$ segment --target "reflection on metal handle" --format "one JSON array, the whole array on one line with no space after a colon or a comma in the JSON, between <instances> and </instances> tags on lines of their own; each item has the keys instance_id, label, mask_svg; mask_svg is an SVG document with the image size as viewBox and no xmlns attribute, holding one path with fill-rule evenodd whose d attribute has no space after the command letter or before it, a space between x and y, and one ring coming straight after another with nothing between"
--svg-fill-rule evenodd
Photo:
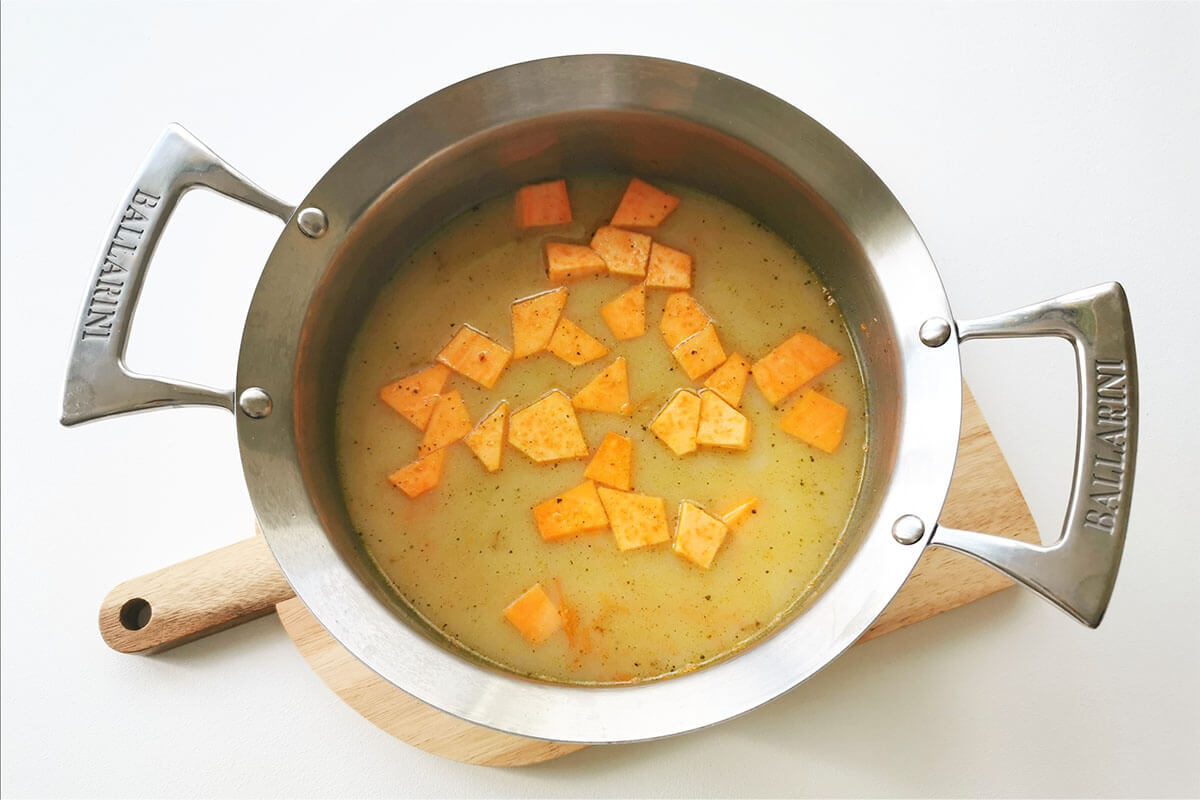
<instances>
[{"instance_id":1,"label":"reflection on metal handle","mask_svg":"<svg viewBox=\"0 0 1200 800\"><path fill-rule=\"evenodd\" d=\"M154 249L171 213L181 196L196 186L204 186L272 214L287 222L295 209L250 182L179 125L170 125L146 158L112 224L109 238L105 241L83 303L70 358L63 403L62 425L72 425L111 415L176 405L215 405L233 410L232 392L134 374L123 363L135 307Z\"/></svg>"},{"instance_id":2,"label":"reflection on metal handle","mask_svg":"<svg viewBox=\"0 0 1200 800\"><path fill-rule=\"evenodd\" d=\"M930 544L963 552L989 564L1045 597L1081 622L1093 628L1101 623L1115 583L1127 528L1134 477L1138 418L1138 384L1133 332L1125 293L1119 284L1111 282L993 317L957 322L959 340L1005 337L1056 336L1069 340L1075 349L1079 386L1079 418L1073 482L1061 538L1050 546L1039 546L995 536L938 526Z\"/></svg>"}]
</instances>

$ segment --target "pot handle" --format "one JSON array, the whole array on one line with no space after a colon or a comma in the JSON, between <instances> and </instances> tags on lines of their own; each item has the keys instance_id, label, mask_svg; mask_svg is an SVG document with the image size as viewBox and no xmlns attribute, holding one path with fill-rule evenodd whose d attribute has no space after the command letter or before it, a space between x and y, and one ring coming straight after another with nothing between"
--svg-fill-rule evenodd
<instances>
[{"instance_id":1,"label":"pot handle","mask_svg":"<svg viewBox=\"0 0 1200 800\"><path fill-rule=\"evenodd\" d=\"M180 126L171 123L145 159L111 225L111 233L102 248L84 300L70 356L63 402L62 424L69 426L107 416L168 406L211 405L233 410L233 393L179 381L167 380L131 373L124 362L130 327L144 278L160 236L179 199L192 188L203 186L288 221L295 209L255 185Z\"/></svg>"},{"instance_id":2,"label":"pot handle","mask_svg":"<svg viewBox=\"0 0 1200 800\"><path fill-rule=\"evenodd\" d=\"M1138 415L1138 386L1134 338L1126 294L1118 283L1106 283L992 317L957 321L959 342L983 338L1053 336L1067 339L1074 347L1078 372L1079 414L1073 483L1060 539L1049 546L1033 545L1012 539L938 526L930 543L973 556L1030 588L1092 629L1101 623L1116 581L1127 528L1135 467Z\"/></svg>"}]
</instances>

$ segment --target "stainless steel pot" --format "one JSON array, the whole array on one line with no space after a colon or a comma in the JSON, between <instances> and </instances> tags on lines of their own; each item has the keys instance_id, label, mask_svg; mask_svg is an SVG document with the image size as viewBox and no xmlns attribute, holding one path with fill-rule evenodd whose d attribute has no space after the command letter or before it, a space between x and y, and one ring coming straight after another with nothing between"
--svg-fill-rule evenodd
<instances>
[{"instance_id":1,"label":"stainless steel pot","mask_svg":"<svg viewBox=\"0 0 1200 800\"><path fill-rule=\"evenodd\" d=\"M837 137L780 98L718 73L680 63L626 56L578 56L530 62L480 75L438 92L392 117L350 150L295 209L261 190L179 127L170 126L143 165L113 223L85 299L70 361L62 422L71 425L110 415L173 405L217 405L235 413L246 481L264 534L298 596L341 643L385 679L431 705L479 724L531 737L574 742L637 741L687 731L738 715L798 685L853 643L885 608L929 545L967 553L1020 581L1090 627L1099 625L1114 585L1127 527L1137 439L1137 377L1133 336L1124 290L1114 282L985 319L955 320L932 260L910 219L881 180ZM744 208L792 243L813 265L840 304L866 375L870 414L869 455L842 562L815 599L770 636L732 658L682 676L633 686L586 689L530 680L477 663L430 631L386 587L359 552L340 493L333 455L335 395L347 348L378 287L424 236L480 200L537 180L584 170L606 169L692 184ZM1074 479L1062 534L1054 545L1042 546L937 525L956 459L962 401L958 343L976 337L1058 336L1074 345L1079 381L1079 421ZM156 242L181 194L202 185L274 214L286 223L257 287L243 333L235 391L224 391L132 374L122 362L133 312Z\"/></svg>"}]
</instances>

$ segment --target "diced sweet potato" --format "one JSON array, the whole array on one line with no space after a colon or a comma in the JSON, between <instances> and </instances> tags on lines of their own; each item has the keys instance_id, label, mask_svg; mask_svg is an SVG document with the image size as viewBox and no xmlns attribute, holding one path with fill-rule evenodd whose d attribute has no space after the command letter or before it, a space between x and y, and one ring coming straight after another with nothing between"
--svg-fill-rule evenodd
<instances>
[{"instance_id":1,"label":"diced sweet potato","mask_svg":"<svg viewBox=\"0 0 1200 800\"><path fill-rule=\"evenodd\" d=\"M556 497L546 501L534 507L533 512L539 532L544 540L550 541L581 533L600 530L608 526L608 520L594 484L590 479L582 484Z\"/></svg>"},{"instance_id":2,"label":"diced sweet potato","mask_svg":"<svg viewBox=\"0 0 1200 800\"><path fill-rule=\"evenodd\" d=\"M585 472L586 478L614 488L626 491L631 490L632 444L629 439L613 432L608 432Z\"/></svg>"},{"instance_id":3,"label":"diced sweet potato","mask_svg":"<svg viewBox=\"0 0 1200 800\"><path fill-rule=\"evenodd\" d=\"M572 215L565 180L557 180L543 183L525 186L518 190L516 197L516 216L518 226L524 228L556 225L571 222Z\"/></svg>"},{"instance_id":4,"label":"diced sweet potato","mask_svg":"<svg viewBox=\"0 0 1200 800\"><path fill-rule=\"evenodd\" d=\"M641 337L645 332L645 283L639 283L622 293L601 308L601 314L616 339L625 340Z\"/></svg>"},{"instance_id":5,"label":"diced sweet potato","mask_svg":"<svg viewBox=\"0 0 1200 800\"><path fill-rule=\"evenodd\" d=\"M650 236L625 230L610 226L604 226L597 230L590 243L591 249L598 253L604 261L610 274L637 277L645 276L652 241Z\"/></svg>"},{"instance_id":6,"label":"diced sweet potato","mask_svg":"<svg viewBox=\"0 0 1200 800\"><path fill-rule=\"evenodd\" d=\"M704 389L700 391L701 409L696 441L698 445L738 450L748 449L750 438L750 424L747 418L731 406L714 391L710 389Z\"/></svg>"},{"instance_id":7,"label":"diced sweet potato","mask_svg":"<svg viewBox=\"0 0 1200 800\"><path fill-rule=\"evenodd\" d=\"M662 191L635 177L630 183L610 223L615 226L644 227L657 227L679 204L679 198Z\"/></svg>"},{"instance_id":8,"label":"diced sweet potato","mask_svg":"<svg viewBox=\"0 0 1200 800\"><path fill-rule=\"evenodd\" d=\"M721 519L731 530L739 526L757 514L759 505L759 500L752 496L740 502L736 505L721 515Z\"/></svg>"},{"instance_id":9,"label":"diced sweet potato","mask_svg":"<svg viewBox=\"0 0 1200 800\"><path fill-rule=\"evenodd\" d=\"M701 408L701 399L697 394L689 390L678 390L659 412L648 428L677 455L681 456L694 452L697 448L697 437Z\"/></svg>"},{"instance_id":10,"label":"diced sweet potato","mask_svg":"<svg viewBox=\"0 0 1200 800\"><path fill-rule=\"evenodd\" d=\"M599 487L598 492L620 551L662 543L670 540L665 502L663 498L615 490L607 487Z\"/></svg>"},{"instance_id":11,"label":"diced sweet potato","mask_svg":"<svg viewBox=\"0 0 1200 800\"><path fill-rule=\"evenodd\" d=\"M726 355L721 345L714 325L710 322L702 330L683 340L672 349L672 353L690 379L696 380L726 361Z\"/></svg>"},{"instance_id":12,"label":"diced sweet potato","mask_svg":"<svg viewBox=\"0 0 1200 800\"><path fill-rule=\"evenodd\" d=\"M603 258L589 247L585 245L550 242L545 247L547 262L547 273L551 283L565 283L575 280L607 273L608 269Z\"/></svg>"},{"instance_id":13,"label":"diced sweet potato","mask_svg":"<svg viewBox=\"0 0 1200 800\"><path fill-rule=\"evenodd\" d=\"M514 345L512 355L514 359L524 358L545 350L555 329L567 301L567 289L563 287L545 292L514 302L511 307L511 311Z\"/></svg>"},{"instance_id":14,"label":"diced sweet potato","mask_svg":"<svg viewBox=\"0 0 1200 800\"><path fill-rule=\"evenodd\" d=\"M632 413L632 404L630 403L627 364L623 357L618 357L615 361L587 384L575 396L572 402L576 409L626 415Z\"/></svg>"},{"instance_id":15,"label":"diced sweet potato","mask_svg":"<svg viewBox=\"0 0 1200 800\"><path fill-rule=\"evenodd\" d=\"M680 506L675 537L672 548L676 553L703 568L709 568L728 531L726 523L714 517L690 501L683 501Z\"/></svg>"},{"instance_id":16,"label":"diced sweet potato","mask_svg":"<svg viewBox=\"0 0 1200 800\"><path fill-rule=\"evenodd\" d=\"M549 597L540 583L536 583L504 609L504 617L532 644L536 646L547 639L562 627L562 622L558 608Z\"/></svg>"},{"instance_id":17,"label":"diced sweet potato","mask_svg":"<svg viewBox=\"0 0 1200 800\"><path fill-rule=\"evenodd\" d=\"M570 401L562 391L554 390L531 405L512 414L509 423L508 442L534 461L540 463L586 457L589 451Z\"/></svg>"},{"instance_id":18,"label":"diced sweet potato","mask_svg":"<svg viewBox=\"0 0 1200 800\"><path fill-rule=\"evenodd\" d=\"M688 292L675 292L668 297L660 323L660 329L668 347L673 348L685 339L695 334L712 322L709 316Z\"/></svg>"},{"instance_id":19,"label":"diced sweet potato","mask_svg":"<svg viewBox=\"0 0 1200 800\"><path fill-rule=\"evenodd\" d=\"M459 392L452 391L441 395L435 407L419 448L419 454L423 456L446 447L458 441L471 432L472 428L469 413Z\"/></svg>"},{"instance_id":20,"label":"diced sweet potato","mask_svg":"<svg viewBox=\"0 0 1200 800\"><path fill-rule=\"evenodd\" d=\"M656 241L652 243L646 275L646 284L647 288L690 289L692 284L692 256Z\"/></svg>"},{"instance_id":21,"label":"diced sweet potato","mask_svg":"<svg viewBox=\"0 0 1200 800\"><path fill-rule=\"evenodd\" d=\"M388 476L389 482L396 488L402 491L410 498L415 498L435 487L440 481L446 452L443 448L420 458Z\"/></svg>"},{"instance_id":22,"label":"diced sweet potato","mask_svg":"<svg viewBox=\"0 0 1200 800\"><path fill-rule=\"evenodd\" d=\"M478 423L472 431L465 436L464 440L488 472L496 472L501 468L505 428L508 411L507 401L502 401Z\"/></svg>"},{"instance_id":23,"label":"diced sweet potato","mask_svg":"<svg viewBox=\"0 0 1200 800\"><path fill-rule=\"evenodd\" d=\"M380 391L380 399L403 416L420 430L425 429L450 372L449 368L443 364L434 365L385 386Z\"/></svg>"},{"instance_id":24,"label":"diced sweet potato","mask_svg":"<svg viewBox=\"0 0 1200 800\"><path fill-rule=\"evenodd\" d=\"M741 355L734 353L705 380L704 386L718 393L726 402L735 407L739 407L750 370L750 363Z\"/></svg>"},{"instance_id":25,"label":"diced sweet potato","mask_svg":"<svg viewBox=\"0 0 1200 800\"><path fill-rule=\"evenodd\" d=\"M579 366L607 355L609 349L601 342L589 334L566 317L561 317L547 346L549 351L573 366Z\"/></svg>"},{"instance_id":26,"label":"diced sweet potato","mask_svg":"<svg viewBox=\"0 0 1200 800\"><path fill-rule=\"evenodd\" d=\"M783 418L780 424L784 431L827 453L833 453L842 441L848 411L845 406L809 388L803 392L797 403Z\"/></svg>"},{"instance_id":27,"label":"diced sweet potato","mask_svg":"<svg viewBox=\"0 0 1200 800\"><path fill-rule=\"evenodd\" d=\"M449 342L437 356L437 360L488 389L493 387L511 359L511 352L479 331L467 325L461 325Z\"/></svg>"},{"instance_id":28,"label":"diced sweet potato","mask_svg":"<svg viewBox=\"0 0 1200 800\"><path fill-rule=\"evenodd\" d=\"M791 393L840 360L841 355L810 334L800 332L791 337L753 365L752 373L757 385L771 404L777 405Z\"/></svg>"}]
</instances>

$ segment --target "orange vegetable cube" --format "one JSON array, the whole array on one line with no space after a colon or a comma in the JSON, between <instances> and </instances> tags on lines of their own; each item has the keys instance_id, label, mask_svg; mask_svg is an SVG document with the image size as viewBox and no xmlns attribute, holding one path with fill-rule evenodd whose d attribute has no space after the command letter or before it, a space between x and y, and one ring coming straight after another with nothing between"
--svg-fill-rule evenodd
<instances>
[{"instance_id":1,"label":"orange vegetable cube","mask_svg":"<svg viewBox=\"0 0 1200 800\"><path fill-rule=\"evenodd\" d=\"M559 288L514 302L511 307L511 311L514 347L512 355L513 359L521 359L545 350L553 333L567 301L567 288Z\"/></svg>"},{"instance_id":2,"label":"orange vegetable cube","mask_svg":"<svg viewBox=\"0 0 1200 800\"><path fill-rule=\"evenodd\" d=\"M657 227L679 204L679 198L662 191L635 177L630 183L610 223L615 226L646 227Z\"/></svg>"},{"instance_id":3,"label":"orange vegetable cube","mask_svg":"<svg viewBox=\"0 0 1200 800\"><path fill-rule=\"evenodd\" d=\"M841 360L841 355L810 334L800 332L791 337L753 365L752 372L755 382L771 404L776 405L794 391L831 366Z\"/></svg>"},{"instance_id":4,"label":"orange vegetable cube","mask_svg":"<svg viewBox=\"0 0 1200 800\"><path fill-rule=\"evenodd\" d=\"M675 538L671 548L678 554L705 569L709 568L728 531L726 523L714 517L690 501L683 501L680 507Z\"/></svg>"},{"instance_id":5,"label":"orange vegetable cube","mask_svg":"<svg viewBox=\"0 0 1200 800\"><path fill-rule=\"evenodd\" d=\"M646 275L646 286L650 288L689 289L692 284L692 256L656 241L652 243Z\"/></svg>"},{"instance_id":6,"label":"orange vegetable cube","mask_svg":"<svg viewBox=\"0 0 1200 800\"><path fill-rule=\"evenodd\" d=\"M747 418L731 406L715 392L709 389L704 389L700 391L701 408L696 440L698 445L718 447L727 449L744 450L748 448L750 437L750 424Z\"/></svg>"},{"instance_id":7,"label":"orange vegetable cube","mask_svg":"<svg viewBox=\"0 0 1200 800\"><path fill-rule=\"evenodd\" d=\"M435 407L419 448L419 454L423 456L446 447L458 441L472 431L470 417L459 391L452 391L441 396Z\"/></svg>"},{"instance_id":8,"label":"orange vegetable cube","mask_svg":"<svg viewBox=\"0 0 1200 800\"><path fill-rule=\"evenodd\" d=\"M530 643L536 646L547 639L562 627L562 621L559 610L546 593L540 583L536 583L504 609L503 615Z\"/></svg>"},{"instance_id":9,"label":"orange vegetable cube","mask_svg":"<svg viewBox=\"0 0 1200 800\"><path fill-rule=\"evenodd\" d=\"M670 540L665 503L663 498L621 491L599 486L598 492L606 512L618 546L621 551L662 543Z\"/></svg>"},{"instance_id":10,"label":"orange vegetable cube","mask_svg":"<svg viewBox=\"0 0 1200 800\"><path fill-rule=\"evenodd\" d=\"M752 496L741 502L721 515L721 520L731 529L735 528L753 517L758 512L759 500Z\"/></svg>"},{"instance_id":11,"label":"orange vegetable cube","mask_svg":"<svg viewBox=\"0 0 1200 800\"><path fill-rule=\"evenodd\" d=\"M509 443L534 461L540 463L586 457L589 451L570 401L565 394L558 390L554 390L531 405L512 414L509 423Z\"/></svg>"},{"instance_id":12,"label":"orange vegetable cube","mask_svg":"<svg viewBox=\"0 0 1200 800\"><path fill-rule=\"evenodd\" d=\"M508 405L506 401L502 401L481 420L470 433L465 436L464 441L489 472L496 472L501 468L505 428L508 412Z\"/></svg>"},{"instance_id":13,"label":"orange vegetable cube","mask_svg":"<svg viewBox=\"0 0 1200 800\"><path fill-rule=\"evenodd\" d=\"M618 357L615 361L580 390L573 399L573 405L578 409L626 415L632 413L632 406L630 402L627 363L623 357Z\"/></svg>"},{"instance_id":14,"label":"orange vegetable cube","mask_svg":"<svg viewBox=\"0 0 1200 800\"><path fill-rule=\"evenodd\" d=\"M548 347L549 351L573 366L579 366L607 355L609 350L606 346L567 318L562 316L551 337Z\"/></svg>"},{"instance_id":15,"label":"orange vegetable cube","mask_svg":"<svg viewBox=\"0 0 1200 800\"><path fill-rule=\"evenodd\" d=\"M842 440L848 412L845 406L809 388L803 392L798 402L781 420L781 426L784 431L827 453L833 453Z\"/></svg>"},{"instance_id":16,"label":"orange vegetable cube","mask_svg":"<svg viewBox=\"0 0 1200 800\"><path fill-rule=\"evenodd\" d=\"M637 338L645 333L645 296L646 288L644 283L638 283L601 307L601 314L605 322L616 338L622 340Z\"/></svg>"},{"instance_id":17,"label":"orange vegetable cube","mask_svg":"<svg viewBox=\"0 0 1200 800\"><path fill-rule=\"evenodd\" d=\"M441 449L420 458L388 476L389 482L396 488L402 491L410 498L415 498L435 487L440 481L446 450Z\"/></svg>"},{"instance_id":18,"label":"orange vegetable cube","mask_svg":"<svg viewBox=\"0 0 1200 800\"><path fill-rule=\"evenodd\" d=\"M449 368L442 364L436 364L381 388L380 399L403 416L419 429L424 430L428 424L431 415L438 400L438 396L445 384L450 372Z\"/></svg>"},{"instance_id":19,"label":"orange vegetable cube","mask_svg":"<svg viewBox=\"0 0 1200 800\"><path fill-rule=\"evenodd\" d=\"M584 474L586 478L614 488L626 491L631 490L632 444L629 439L613 432L608 432Z\"/></svg>"},{"instance_id":20,"label":"orange vegetable cube","mask_svg":"<svg viewBox=\"0 0 1200 800\"><path fill-rule=\"evenodd\" d=\"M721 345L714 325L710 323L703 329L677 344L671 351L690 379L695 380L714 369L726 360L726 355Z\"/></svg>"},{"instance_id":21,"label":"orange vegetable cube","mask_svg":"<svg viewBox=\"0 0 1200 800\"><path fill-rule=\"evenodd\" d=\"M673 348L685 339L700 331L711 322L709 316L688 292L678 292L670 295L666 302L663 315L660 321L660 329L668 347Z\"/></svg>"},{"instance_id":22,"label":"orange vegetable cube","mask_svg":"<svg viewBox=\"0 0 1200 800\"><path fill-rule=\"evenodd\" d=\"M488 389L492 388L511 359L511 352L477 330L467 325L461 325L449 342L437 356L437 360Z\"/></svg>"},{"instance_id":23,"label":"orange vegetable cube","mask_svg":"<svg viewBox=\"0 0 1200 800\"><path fill-rule=\"evenodd\" d=\"M677 455L681 456L694 452L697 448L697 436L702 403L700 397L695 393L687 389L677 391L659 412L648 428Z\"/></svg>"},{"instance_id":24,"label":"orange vegetable cube","mask_svg":"<svg viewBox=\"0 0 1200 800\"><path fill-rule=\"evenodd\" d=\"M741 355L734 353L705 380L704 386L711 389L721 396L726 402L735 407L739 406L750 371L750 363Z\"/></svg>"},{"instance_id":25,"label":"orange vegetable cube","mask_svg":"<svg viewBox=\"0 0 1200 800\"><path fill-rule=\"evenodd\" d=\"M545 245L548 278L553 283L564 283L575 280L607 273L608 268L603 258L589 247L585 245L550 242Z\"/></svg>"},{"instance_id":26,"label":"orange vegetable cube","mask_svg":"<svg viewBox=\"0 0 1200 800\"><path fill-rule=\"evenodd\" d=\"M645 276L652 241L649 235L622 230L611 226L604 226L597 230L590 243L590 247L602 257L610 274L637 277Z\"/></svg>"},{"instance_id":27,"label":"orange vegetable cube","mask_svg":"<svg viewBox=\"0 0 1200 800\"><path fill-rule=\"evenodd\" d=\"M525 186L518 190L516 197L516 216L518 226L523 228L547 226L567 223L573 220L565 180L559 180Z\"/></svg>"},{"instance_id":28,"label":"orange vegetable cube","mask_svg":"<svg viewBox=\"0 0 1200 800\"><path fill-rule=\"evenodd\" d=\"M608 520L597 492L595 484L588 480L582 484L556 497L546 501L534 507L533 511L537 527L542 538L548 542L576 534L600 530L608 526Z\"/></svg>"}]
</instances>

